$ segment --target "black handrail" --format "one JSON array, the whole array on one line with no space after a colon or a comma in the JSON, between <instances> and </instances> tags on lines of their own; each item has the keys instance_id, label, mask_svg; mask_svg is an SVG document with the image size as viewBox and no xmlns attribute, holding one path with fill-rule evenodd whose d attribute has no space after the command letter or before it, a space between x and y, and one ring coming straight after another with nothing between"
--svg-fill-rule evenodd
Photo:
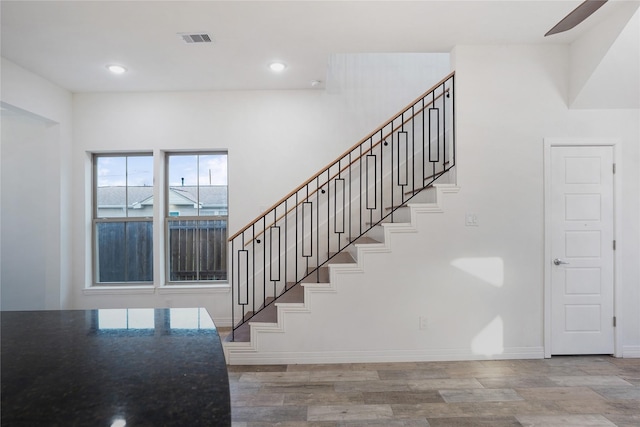
<instances>
[{"instance_id":1,"label":"black handrail","mask_svg":"<svg viewBox=\"0 0 640 427\"><path fill-rule=\"evenodd\" d=\"M232 290L232 342L238 328L305 279L320 282L320 268L364 234L384 221L393 221L393 213L455 166L455 119L454 86L455 74L452 72L400 112L267 210L260 216L229 238L231 259L229 277Z\"/></svg>"}]
</instances>

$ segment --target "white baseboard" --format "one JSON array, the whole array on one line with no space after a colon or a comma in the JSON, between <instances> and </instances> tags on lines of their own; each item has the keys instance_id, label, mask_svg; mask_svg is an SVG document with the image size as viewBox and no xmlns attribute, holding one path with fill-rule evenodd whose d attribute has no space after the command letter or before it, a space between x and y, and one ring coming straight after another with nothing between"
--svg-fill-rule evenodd
<instances>
[{"instance_id":1,"label":"white baseboard","mask_svg":"<svg viewBox=\"0 0 640 427\"><path fill-rule=\"evenodd\" d=\"M640 346L623 346L622 353L622 357L625 358L640 358Z\"/></svg>"},{"instance_id":2,"label":"white baseboard","mask_svg":"<svg viewBox=\"0 0 640 427\"><path fill-rule=\"evenodd\" d=\"M540 347L515 347L505 349L503 353L489 356L474 354L467 349L403 350L367 351L338 351L316 352L254 352L246 348L236 353L233 348L227 348L227 363L231 365L315 364L356 363L420 362L433 361L493 360L520 359L544 359L544 349Z\"/></svg>"}]
</instances>

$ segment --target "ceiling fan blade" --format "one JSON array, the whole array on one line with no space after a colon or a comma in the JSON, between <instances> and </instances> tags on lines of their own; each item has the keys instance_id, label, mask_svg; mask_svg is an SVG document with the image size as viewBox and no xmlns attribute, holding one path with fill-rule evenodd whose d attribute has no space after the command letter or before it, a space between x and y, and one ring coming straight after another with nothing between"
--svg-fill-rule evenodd
<instances>
[{"instance_id":1,"label":"ceiling fan blade","mask_svg":"<svg viewBox=\"0 0 640 427\"><path fill-rule=\"evenodd\" d=\"M586 0L570 13L550 30L545 35L545 37L572 29L587 18L608 1L606 0Z\"/></svg>"}]
</instances>

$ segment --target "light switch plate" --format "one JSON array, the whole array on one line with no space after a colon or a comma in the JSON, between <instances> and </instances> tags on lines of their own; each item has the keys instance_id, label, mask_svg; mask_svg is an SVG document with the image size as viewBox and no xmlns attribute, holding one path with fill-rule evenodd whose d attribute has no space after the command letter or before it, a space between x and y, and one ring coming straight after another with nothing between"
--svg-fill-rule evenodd
<instances>
[{"instance_id":1,"label":"light switch plate","mask_svg":"<svg viewBox=\"0 0 640 427\"><path fill-rule=\"evenodd\" d=\"M420 330L426 330L428 327L428 320L426 316L420 316L419 319L419 326Z\"/></svg>"},{"instance_id":2,"label":"light switch plate","mask_svg":"<svg viewBox=\"0 0 640 427\"><path fill-rule=\"evenodd\" d=\"M474 213L466 213L465 216L465 225L468 226L478 226L478 219L476 214Z\"/></svg>"}]
</instances>

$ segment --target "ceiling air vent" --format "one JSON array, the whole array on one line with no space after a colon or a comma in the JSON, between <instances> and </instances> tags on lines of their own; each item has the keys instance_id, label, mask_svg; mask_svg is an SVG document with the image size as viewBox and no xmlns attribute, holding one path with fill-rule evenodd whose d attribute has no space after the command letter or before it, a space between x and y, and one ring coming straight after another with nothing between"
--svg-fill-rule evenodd
<instances>
[{"instance_id":1,"label":"ceiling air vent","mask_svg":"<svg viewBox=\"0 0 640 427\"><path fill-rule=\"evenodd\" d=\"M178 36L181 37L184 42L189 44L194 43L211 43L212 39L210 35L206 33L178 33Z\"/></svg>"}]
</instances>

